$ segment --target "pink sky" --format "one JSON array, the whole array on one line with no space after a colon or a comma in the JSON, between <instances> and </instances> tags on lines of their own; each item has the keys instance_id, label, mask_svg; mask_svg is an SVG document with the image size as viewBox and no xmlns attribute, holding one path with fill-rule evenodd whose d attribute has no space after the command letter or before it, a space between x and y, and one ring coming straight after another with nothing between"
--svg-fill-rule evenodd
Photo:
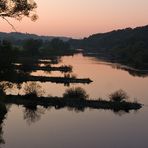
<instances>
[{"instance_id":1,"label":"pink sky","mask_svg":"<svg viewBox=\"0 0 148 148\"><path fill-rule=\"evenodd\" d=\"M147 18L148 10L148 0L34 0L38 3L37 13L39 18L36 22L32 22L28 18L24 18L21 22L17 21L14 19L9 19L11 22L19 32L29 33L33 33L41 35L67 36L77 38L88 36L94 33L104 32L109 31L116 29L130 27L142 26L148 24L148 16ZM1 22L0 27L0 31L5 32L12 32L12 29L4 20L0 19Z\"/></svg>"}]
</instances>

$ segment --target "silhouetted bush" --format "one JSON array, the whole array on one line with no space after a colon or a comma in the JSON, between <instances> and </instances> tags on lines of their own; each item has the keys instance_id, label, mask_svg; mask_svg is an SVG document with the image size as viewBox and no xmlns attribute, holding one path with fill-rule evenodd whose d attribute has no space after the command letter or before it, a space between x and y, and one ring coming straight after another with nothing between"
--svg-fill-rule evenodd
<instances>
[{"instance_id":1,"label":"silhouetted bush","mask_svg":"<svg viewBox=\"0 0 148 148\"><path fill-rule=\"evenodd\" d=\"M32 84L26 84L24 88L24 91L27 97L36 97L40 96L45 92L40 88L42 87L34 82L30 83Z\"/></svg>"},{"instance_id":2,"label":"silhouetted bush","mask_svg":"<svg viewBox=\"0 0 148 148\"><path fill-rule=\"evenodd\" d=\"M77 88L73 88L67 89L63 95L64 98L74 99L78 99L85 100L88 98L88 95L84 89L80 87L75 87Z\"/></svg>"},{"instance_id":3,"label":"silhouetted bush","mask_svg":"<svg viewBox=\"0 0 148 148\"><path fill-rule=\"evenodd\" d=\"M109 99L112 101L117 102L121 102L127 100L129 98L126 92L122 90L119 90L109 95Z\"/></svg>"}]
</instances>

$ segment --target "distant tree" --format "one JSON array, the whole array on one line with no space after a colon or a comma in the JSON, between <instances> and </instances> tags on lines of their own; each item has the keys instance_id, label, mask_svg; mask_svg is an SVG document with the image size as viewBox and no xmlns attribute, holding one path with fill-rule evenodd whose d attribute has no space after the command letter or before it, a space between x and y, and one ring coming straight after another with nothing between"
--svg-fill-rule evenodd
<instances>
[{"instance_id":1,"label":"distant tree","mask_svg":"<svg viewBox=\"0 0 148 148\"><path fill-rule=\"evenodd\" d=\"M37 19L37 15L35 14L30 13L36 8L37 8L37 4L32 0L0 0L0 17L4 18L5 19L7 17L15 18L19 20L22 19L23 16L27 16L28 17L32 19L30 20L35 20Z\"/></svg>"},{"instance_id":2,"label":"distant tree","mask_svg":"<svg viewBox=\"0 0 148 148\"><path fill-rule=\"evenodd\" d=\"M55 50L56 48L56 50L60 50L61 46L62 44L63 46L63 42L58 38L54 38L56 39L52 39L50 43L51 47Z\"/></svg>"},{"instance_id":3,"label":"distant tree","mask_svg":"<svg viewBox=\"0 0 148 148\"><path fill-rule=\"evenodd\" d=\"M51 40L50 45L52 49L57 50L66 50L70 48L70 46L68 42L65 42L58 38L55 38Z\"/></svg>"},{"instance_id":4,"label":"distant tree","mask_svg":"<svg viewBox=\"0 0 148 148\"><path fill-rule=\"evenodd\" d=\"M24 42L23 46L24 50L24 52L25 50L27 54L34 56L34 55L38 55L39 54L39 50L43 43L42 40L38 39L29 39L25 41Z\"/></svg>"},{"instance_id":5,"label":"distant tree","mask_svg":"<svg viewBox=\"0 0 148 148\"><path fill-rule=\"evenodd\" d=\"M0 43L0 72L4 72L9 70L12 69L12 63L16 63L15 62L17 56L17 52L10 42L6 40L2 40Z\"/></svg>"},{"instance_id":6,"label":"distant tree","mask_svg":"<svg viewBox=\"0 0 148 148\"><path fill-rule=\"evenodd\" d=\"M73 50L72 50L69 42L67 41L63 41L62 39L58 38L54 38L50 41L45 41L44 44L43 49L42 47L41 51L44 56L44 54L53 55L59 55L57 56L62 55L71 54L75 51Z\"/></svg>"}]
</instances>

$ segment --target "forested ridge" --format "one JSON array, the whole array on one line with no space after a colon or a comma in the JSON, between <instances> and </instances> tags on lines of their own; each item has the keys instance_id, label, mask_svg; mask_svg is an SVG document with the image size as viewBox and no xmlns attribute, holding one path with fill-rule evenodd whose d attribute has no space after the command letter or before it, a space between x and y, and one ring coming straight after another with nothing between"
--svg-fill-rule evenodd
<instances>
[{"instance_id":1,"label":"forested ridge","mask_svg":"<svg viewBox=\"0 0 148 148\"><path fill-rule=\"evenodd\" d=\"M110 32L104 33L95 34L81 40L72 40L70 41L72 46L76 48L80 48L85 49L84 52L88 52L86 51L93 52L98 52L105 53L102 55L109 57L118 61L122 61L124 63L135 67L144 68L148 68L148 26L142 26L144 27L139 27L132 29L133 28L128 28L124 29L116 30Z\"/></svg>"}]
</instances>

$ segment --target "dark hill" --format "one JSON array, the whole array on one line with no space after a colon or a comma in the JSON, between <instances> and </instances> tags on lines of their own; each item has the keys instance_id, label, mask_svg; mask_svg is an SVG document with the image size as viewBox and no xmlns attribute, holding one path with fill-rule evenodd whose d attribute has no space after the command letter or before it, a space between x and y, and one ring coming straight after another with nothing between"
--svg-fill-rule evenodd
<instances>
[{"instance_id":1,"label":"dark hill","mask_svg":"<svg viewBox=\"0 0 148 148\"><path fill-rule=\"evenodd\" d=\"M62 37L50 36L41 36L34 34L23 33L17 32L6 33L4 32L0 32L0 39L5 39L13 41L23 40L34 39L36 39L34 40L39 39L45 41L50 41L54 38L59 38L64 41L67 41L71 38L66 37Z\"/></svg>"},{"instance_id":2,"label":"dark hill","mask_svg":"<svg viewBox=\"0 0 148 148\"><path fill-rule=\"evenodd\" d=\"M94 49L105 49L122 48L126 48L130 46L132 47L137 46L135 47L139 46L141 48L147 48L148 46L148 24L147 26L134 28L135 29L129 28L123 29L111 31L112 32L102 33L94 34L88 37L81 40L71 40L71 42L74 46L78 46L80 48L84 48L89 49L87 48Z\"/></svg>"},{"instance_id":3,"label":"dark hill","mask_svg":"<svg viewBox=\"0 0 148 148\"><path fill-rule=\"evenodd\" d=\"M128 65L130 65L130 66L142 69L148 69L148 24L147 26L139 27L132 29L133 28L128 28L119 30L115 30L110 32L104 33L95 34L81 40L70 40L71 45L76 48L86 49L83 51L86 52L96 52L102 55L105 57L112 59L114 59L114 61Z\"/></svg>"}]
</instances>

